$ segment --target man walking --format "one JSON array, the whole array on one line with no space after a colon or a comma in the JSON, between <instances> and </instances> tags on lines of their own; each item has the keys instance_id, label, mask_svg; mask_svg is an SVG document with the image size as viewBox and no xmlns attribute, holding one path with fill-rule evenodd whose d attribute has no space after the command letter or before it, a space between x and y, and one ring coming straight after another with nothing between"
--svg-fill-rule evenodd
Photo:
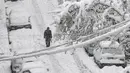
<instances>
[{"instance_id":1,"label":"man walking","mask_svg":"<svg viewBox=\"0 0 130 73\"><path fill-rule=\"evenodd\" d=\"M50 43L52 36L51 30L49 28L48 26L44 33L45 43L46 41L46 47L49 47L50 45Z\"/></svg>"}]
</instances>

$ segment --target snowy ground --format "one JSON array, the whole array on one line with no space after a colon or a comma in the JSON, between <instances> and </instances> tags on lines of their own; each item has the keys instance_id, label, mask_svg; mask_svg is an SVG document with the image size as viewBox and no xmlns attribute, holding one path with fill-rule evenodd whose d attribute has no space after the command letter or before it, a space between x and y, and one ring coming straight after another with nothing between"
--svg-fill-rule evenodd
<instances>
[{"instance_id":1,"label":"snowy ground","mask_svg":"<svg viewBox=\"0 0 130 73\"><path fill-rule=\"evenodd\" d=\"M40 27L40 22L36 20L37 18L38 20L39 16L37 16L36 10L33 4L30 3L32 3L31 1L33 0L25 0L25 2L23 2L25 6L26 6L28 11L29 11L32 16L32 22L31 20L32 26L34 28L30 29L23 29L15 30L10 32L10 38L12 42L11 47L13 47L13 51L16 51L16 53L22 53L34 51L41 49L44 49L45 47L44 39L43 38L43 34L41 33L42 31L38 29L42 29ZM79 73L80 71L77 66L74 60L72 55L71 54L59 53L61 54L52 55L48 55L37 57L29 58L25 58L24 61L28 61L32 60L36 62L36 61L40 61L36 63L38 63L39 64L40 62L42 69L37 69L35 68L31 69L32 73L35 73L35 71L40 71L36 73L40 73L42 72L49 73L72 73L76 72L74 73ZM33 64L35 67L35 63L29 63L31 64L27 63L29 64L25 64L25 68L28 67L32 67Z\"/></svg>"},{"instance_id":2,"label":"snowy ground","mask_svg":"<svg viewBox=\"0 0 130 73\"><path fill-rule=\"evenodd\" d=\"M82 48L78 48L80 49L77 49L75 53L72 55L73 50L69 51L65 53L65 52L53 55L47 55L38 57L37 60L42 62L42 63L44 67L43 69L41 70L43 71L44 68L44 73L107 73L105 72L110 73L118 73L122 70L124 69L121 67L111 66L107 66L102 69L98 69L100 68L94 63L93 58L90 58L85 52ZM44 24L50 24L52 20L51 16L47 14L48 9L46 9L48 5L51 7L51 11L52 10L56 7L53 7L52 2L54 1L50 2L52 1L47 1L47 0L43 2L44 1L39 0L38 2L39 8L40 6L41 13L44 19ZM30 9L31 14L35 15L36 9L32 6L31 5L31 4L29 4L31 0L27 0L29 1L23 2L27 5L30 5L30 6L27 7ZM38 28L39 28L37 24L38 23L35 19L34 17L35 22L32 23L33 26ZM41 44L44 46L41 47L42 49L45 48L45 44ZM35 30L33 29L35 33L36 28L35 27ZM63 48L65 47L61 47L58 49ZM36 71L36 69L32 70L35 71ZM41 8L45 7L44 8L44 9ZM59 43L54 43L57 44ZM55 4L54 2L53 4ZM54 45L53 43L52 45ZM49 18L46 18L47 17ZM41 37L40 38L41 40Z\"/></svg>"}]
</instances>

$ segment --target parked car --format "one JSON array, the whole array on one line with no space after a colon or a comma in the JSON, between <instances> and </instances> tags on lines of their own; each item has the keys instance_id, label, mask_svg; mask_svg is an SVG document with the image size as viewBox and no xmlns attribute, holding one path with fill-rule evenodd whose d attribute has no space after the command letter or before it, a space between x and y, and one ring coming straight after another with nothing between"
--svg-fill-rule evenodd
<instances>
[{"instance_id":1,"label":"parked car","mask_svg":"<svg viewBox=\"0 0 130 73\"><path fill-rule=\"evenodd\" d=\"M24 5L24 3L23 5L21 1L13 1L15 2L10 2L6 3L6 23L8 27L9 32L10 31L24 28L29 29L33 28L32 27L31 22L31 16L28 11Z\"/></svg>"},{"instance_id":2,"label":"parked car","mask_svg":"<svg viewBox=\"0 0 130 73\"><path fill-rule=\"evenodd\" d=\"M116 41L102 41L98 44L100 45L95 49L93 53L94 53L94 60L97 65L101 68L102 68L106 65L111 65L122 66L123 68L126 67L127 63L126 63L124 50L122 46Z\"/></svg>"},{"instance_id":3,"label":"parked car","mask_svg":"<svg viewBox=\"0 0 130 73\"><path fill-rule=\"evenodd\" d=\"M85 51L87 52L89 56L93 56L93 51L96 47L96 43L92 43L92 44L85 46L84 47Z\"/></svg>"},{"instance_id":4,"label":"parked car","mask_svg":"<svg viewBox=\"0 0 130 73\"><path fill-rule=\"evenodd\" d=\"M25 62L23 65L23 67L21 73L46 73L46 71L44 70L46 70L44 65L42 61L33 61L31 62Z\"/></svg>"},{"instance_id":5,"label":"parked car","mask_svg":"<svg viewBox=\"0 0 130 73\"><path fill-rule=\"evenodd\" d=\"M21 61L19 61L19 60L15 61L11 64L11 70L12 70L12 73L46 73L47 70L45 69L45 67L42 61L38 61L36 60L36 61L25 61L25 62L21 62ZM45 71L46 70L46 71Z\"/></svg>"}]
</instances>

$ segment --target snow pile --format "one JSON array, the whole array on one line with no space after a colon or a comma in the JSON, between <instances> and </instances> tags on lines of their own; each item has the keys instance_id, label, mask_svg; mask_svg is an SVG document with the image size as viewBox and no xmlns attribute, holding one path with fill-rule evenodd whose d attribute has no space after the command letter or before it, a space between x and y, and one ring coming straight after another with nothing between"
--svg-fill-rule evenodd
<instances>
[{"instance_id":1,"label":"snow pile","mask_svg":"<svg viewBox=\"0 0 130 73\"><path fill-rule=\"evenodd\" d=\"M72 56L71 53L67 52L66 54L64 53L62 53L54 55L54 56L57 60L59 64L63 69L65 73L80 73L80 72L79 68L78 68L76 63L73 58L73 54Z\"/></svg>"},{"instance_id":2,"label":"snow pile","mask_svg":"<svg viewBox=\"0 0 130 73\"><path fill-rule=\"evenodd\" d=\"M119 72L120 73L129 73L130 71L130 66L127 67Z\"/></svg>"},{"instance_id":3,"label":"snow pile","mask_svg":"<svg viewBox=\"0 0 130 73\"><path fill-rule=\"evenodd\" d=\"M55 73L51 71L53 70L49 69L51 68L49 67L48 66L45 62L41 61L35 61L33 62L28 62L24 63L23 68L24 70L28 70L28 68L31 72L32 73Z\"/></svg>"},{"instance_id":4,"label":"snow pile","mask_svg":"<svg viewBox=\"0 0 130 73\"><path fill-rule=\"evenodd\" d=\"M27 69L36 68L38 67L39 68L45 67L43 66L41 61L36 61L34 62L28 62L24 63L23 68L23 69Z\"/></svg>"},{"instance_id":5,"label":"snow pile","mask_svg":"<svg viewBox=\"0 0 130 73\"><path fill-rule=\"evenodd\" d=\"M123 69L121 66L117 67L118 66L105 66L102 70L101 68L102 73L120 73Z\"/></svg>"},{"instance_id":6,"label":"snow pile","mask_svg":"<svg viewBox=\"0 0 130 73\"><path fill-rule=\"evenodd\" d=\"M6 61L4 62L0 62L0 73L11 73L10 66L11 62L10 61Z\"/></svg>"},{"instance_id":7,"label":"snow pile","mask_svg":"<svg viewBox=\"0 0 130 73\"><path fill-rule=\"evenodd\" d=\"M41 56L36 59L42 61L42 63L43 63L45 68L44 69L48 70L49 73L57 73L59 72L55 71L55 68L57 68L57 66L53 66L53 64L55 64L52 59L52 62L51 59L50 55L43 55L45 56Z\"/></svg>"},{"instance_id":8,"label":"snow pile","mask_svg":"<svg viewBox=\"0 0 130 73\"><path fill-rule=\"evenodd\" d=\"M61 73L75 73L73 72L78 73L80 72L79 68L78 68L76 63L74 59L72 54L73 50L72 51L68 51L61 53L60 53L53 55L49 55L50 60L52 64L52 65L56 72ZM64 46L58 47L57 48L61 49L65 47L65 44ZM59 45L60 42L57 42L53 45ZM63 42L64 42L64 41L63 40ZM62 43L62 42L61 41L61 43ZM44 61L44 60L43 59L43 61Z\"/></svg>"},{"instance_id":9,"label":"snow pile","mask_svg":"<svg viewBox=\"0 0 130 73\"><path fill-rule=\"evenodd\" d=\"M84 50L83 48L80 48L76 50L76 52L78 55L84 66L87 66L85 67L93 73L103 73L95 63L93 59L90 58Z\"/></svg>"}]
</instances>

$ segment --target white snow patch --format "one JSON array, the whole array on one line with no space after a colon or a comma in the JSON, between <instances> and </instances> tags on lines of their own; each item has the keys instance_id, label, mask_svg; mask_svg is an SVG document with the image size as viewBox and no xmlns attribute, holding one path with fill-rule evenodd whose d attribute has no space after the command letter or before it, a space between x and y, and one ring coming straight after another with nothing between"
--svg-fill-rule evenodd
<instances>
[{"instance_id":1,"label":"white snow patch","mask_svg":"<svg viewBox=\"0 0 130 73\"><path fill-rule=\"evenodd\" d=\"M120 65L119 67L115 66L106 66L102 69L101 69L103 73L120 73L121 69L122 71L123 69Z\"/></svg>"},{"instance_id":2,"label":"white snow patch","mask_svg":"<svg viewBox=\"0 0 130 73\"><path fill-rule=\"evenodd\" d=\"M77 49L76 53L77 53L81 61L83 61L84 65L93 73L103 73L101 71L91 58L87 55L83 48L78 48L80 49Z\"/></svg>"}]
</instances>

